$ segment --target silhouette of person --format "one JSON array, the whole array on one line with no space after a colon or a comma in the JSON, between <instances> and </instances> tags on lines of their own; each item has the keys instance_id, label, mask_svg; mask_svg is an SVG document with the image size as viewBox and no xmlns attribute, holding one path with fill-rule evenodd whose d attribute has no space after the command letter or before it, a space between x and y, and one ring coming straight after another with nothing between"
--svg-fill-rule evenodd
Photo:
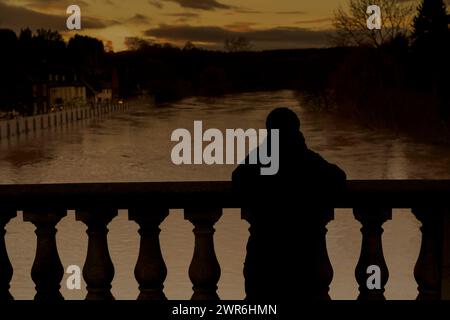
<instances>
[{"instance_id":1,"label":"silhouette of person","mask_svg":"<svg viewBox=\"0 0 450 320\"><path fill-rule=\"evenodd\" d=\"M279 171L273 175L261 175L260 167L265 166L259 161L255 164L250 164L248 155L245 162L239 165L232 175L233 188L246 201L242 213L250 224L250 235L247 245L247 254L244 265L246 300L274 300L298 298L313 299L319 296L316 287L320 271L317 267L320 241L320 221L333 214L333 207L326 204L331 198L345 187L346 175L339 167L326 161L318 154L308 149L303 135L300 130L300 120L294 112L287 108L277 108L268 115L265 126L269 132L265 142L267 150L271 150L270 129L279 129ZM252 152L258 152L259 147Z\"/></svg>"}]
</instances>

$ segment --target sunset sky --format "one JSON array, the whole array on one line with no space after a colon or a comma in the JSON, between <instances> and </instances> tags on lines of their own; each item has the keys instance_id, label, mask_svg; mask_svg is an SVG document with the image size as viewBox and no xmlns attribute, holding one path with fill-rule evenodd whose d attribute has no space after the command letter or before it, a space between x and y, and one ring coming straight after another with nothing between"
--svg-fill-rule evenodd
<instances>
[{"instance_id":1,"label":"sunset sky","mask_svg":"<svg viewBox=\"0 0 450 320\"><path fill-rule=\"evenodd\" d=\"M125 49L125 38L130 37L137 37L175 44L181 46L189 40L197 45L215 49L222 48L225 39L241 35L251 40L255 49L319 47L326 46L328 41L327 35L332 28L331 21L335 9L341 4L345 4L348 0L171 0L27 0L0 0L0 28L10 28L16 31L28 26L33 29L40 28L49 28L61 31L67 39L77 32L99 38L105 42L111 41L115 52ZM82 16L82 31L66 31L66 8L71 4L80 5Z\"/></svg>"}]
</instances>

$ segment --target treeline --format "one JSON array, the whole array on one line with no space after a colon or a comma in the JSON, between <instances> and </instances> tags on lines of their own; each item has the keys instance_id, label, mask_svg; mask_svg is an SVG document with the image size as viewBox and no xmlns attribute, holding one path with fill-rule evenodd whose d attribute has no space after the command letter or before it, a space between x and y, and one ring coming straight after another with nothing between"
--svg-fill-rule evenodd
<instances>
[{"instance_id":1,"label":"treeline","mask_svg":"<svg viewBox=\"0 0 450 320\"><path fill-rule=\"evenodd\" d=\"M142 88L155 96L158 102L162 102L179 99L188 96L215 96L229 93L268 90L290 89L295 90L301 88L305 90L323 85L327 77L343 58L348 50L339 48L334 49L284 50L256 52L231 52L211 51L194 48L184 49L154 44L147 44L137 49L118 53L115 57L116 66L119 71L119 78L127 81L121 81L121 92L125 95L131 93L137 88Z\"/></svg>"}]
</instances>

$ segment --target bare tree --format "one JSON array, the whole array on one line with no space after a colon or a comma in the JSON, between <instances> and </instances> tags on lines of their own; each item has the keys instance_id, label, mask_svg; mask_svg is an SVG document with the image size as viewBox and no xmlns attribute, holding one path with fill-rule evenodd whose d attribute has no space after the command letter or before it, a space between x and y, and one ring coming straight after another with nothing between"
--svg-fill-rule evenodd
<instances>
[{"instance_id":1,"label":"bare tree","mask_svg":"<svg viewBox=\"0 0 450 320\"><path fill-rule=\"evenodd\" d=\"M347 9L340 7L335 11L333 23L336 30L335 34L332 38L332 42L336 45L341 46L365 46L378 47L390 42L399 37L406 37L409 33L414 11L414 7L409 1L391 0L349 0ZM382 24L381 29L376 29L370 30L367 26L367 20L369 17L367 10L370 5L378 5L381 10L381 18Z\"/></svg>"}]
</instances>

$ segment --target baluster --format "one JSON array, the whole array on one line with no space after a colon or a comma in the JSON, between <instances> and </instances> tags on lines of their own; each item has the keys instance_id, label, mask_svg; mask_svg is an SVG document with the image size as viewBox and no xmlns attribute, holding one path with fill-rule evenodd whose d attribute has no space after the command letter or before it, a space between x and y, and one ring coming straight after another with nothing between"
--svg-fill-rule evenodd
<instances>
[{"instance_id":1,"label":"baluster","mask_svg":"<svg viewBox=\"0 0 450 320\"><path fill-rule=\"evenodd\" d=\"M220 218L222 214L222 209L203 209L185 208L185 219L190 221L194 226L195 244L193 257L189 269L189 276L193 285L193 291L192 300L220 300L217 291L217 284L220 278L221 272L220 266L215 253L213 237L215 230L213 226Z\"/></svg>"},{"instance_id":2,"label":"baluster","mask_svg":"<svg viewBox=\"0 0 450 320\"><path fill-rule=\"evenodd\" d=\"M437 210L428 210L421 208L413 208L412 212L415 216L422 224L421 228L422 236L421 246L419 256L414 269L414 275L418 285L418 292L417 300L439 300L441 297L441 258L443 239L443 224L442 213Z\"/></svg>"},{"instance_id":3,"label":"baluster","mask_svg":"<svg viewBox=\"0 0 450 320\"><path fill-rule=\"evenodd\" d=\"M334 219L334 208L326 209L318 214L319 219L315 223L315 234L317 238L312 240L315 245L315 259L316 259L314 267L314 287L313 298L316 300L331 300L329 293L329 288L333 278L333 269L328 254L327 250L326 235L328 231L326 227L328 223Z\"/></svg>"},{"instance_id":4,"label":"baluster","mask_svg":"<svg viewBox=\"0 0 450 320\"><path fill-rule=\"evenodd\" d=\"M112 289L111 283L114 277L115 270L109 252L107 238L108 230L107 226L117 214L117 209L101 209L97 210L76 210L76 220L81 221L87 225L88 245L87 255L83 269L83 276L87 286L87 292L86 300L115 300L110 290Z\"/></svg>"},{"instance_id":5,"label":"baluster","mask_svg":"<svg viewBox=\"0 0 450 320\"><path fill-rule=\"evenodd\" d=\"M136 280L139 284L140 293L137 300L165 300L167 299L163 291L165 281L167 274L167 269L161 251L159 238L160 230L159 226L169 214L169 210L162 208L156 208L151 210L137 209L129 209L129 220L135 221L140 227L139 231L140 237L140 247L138 259L134 271Z\"/></svg>"},{"instance_id":6,"label":"baluster","mask_svg":"<svg viewBox=\"0 0 450 320\"><path fill-rule=\"evenodd\" d=\"M35 300L62 300L64 299L60 292L60 283L64 274L64 270L58 252L56 241L56 226L61 219L67 215L66 210L24 210L23 215L24 221L31 222L36 228L35 233L37 237L37 244L35 257L31 272L32 279L35 284L36 291Z\"/></svg>"},{"instance_id":7,"label":"baluster","mask_svg":"<svg viewBox=\"0 0 450 320\"><path fill-rule=\"evenodd\" d=\"M382 246L382 236L383 230L382 225L388 220L392 220L392 210L380 208L354 208L354 216L362 225L361 231L362 235L362 242L360 256L355 271L355 276L358 283L360 293L357 300L385 300L384 293L384 289L389 277L389 272L384 257ZM368 267L372 265L378 266L381 272L380 277L380 288L369 289L367 285L367 281L371 274L367 272Z\"/></svg>"},{"instance_id":8,"label":"baluster","mask_svg":"<svg viewBox=\"0 0 450 320\"><path fill-rule=\"evenodd\" d=\"M5 240L5 236L6 232L5 227L12 218L16 217L16 211L8 209L1 209L0 212L0 301L13 300L13 298L9 291L10 286L10 282L12 278L13 274L13 268L9 259L6 247Z\"/></svg>"}]
</instances>

